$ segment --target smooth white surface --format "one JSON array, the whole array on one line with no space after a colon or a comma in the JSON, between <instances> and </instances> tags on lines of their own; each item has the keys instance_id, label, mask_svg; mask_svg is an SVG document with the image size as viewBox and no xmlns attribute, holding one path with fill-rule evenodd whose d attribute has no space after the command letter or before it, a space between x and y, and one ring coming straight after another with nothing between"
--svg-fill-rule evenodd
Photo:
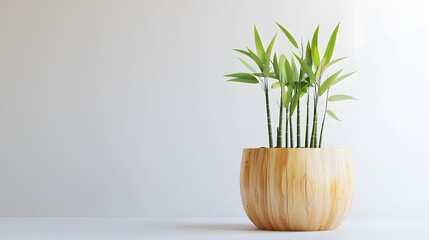
<instances>
[{"instance_id":1,"label":"smooth white surface","mask_svg":"<svg viewBox=\"0 0 429 240\"><path fill-rule=\"evenodd\" d=\"M427 221L413 219L396 221L384 219L374 220L374 219L347 221L338 230L319 232L279 232L261 231L257 229L246 219L217 218L213 219L201 218L171 218L167 219L139 218L0 218L0 239L17 240L67 240L82 240L86 239L97 240L108 240L119 239L123 240L134 239L142 239L159 240L163 239L186 240L197 239L201 240L220 239L253 239L264 240L287 239L312 240L316 239L337 240L343 239L352 240L374 240L387 239L392 240L401 239L427 239Z\"/></svg>"},{"instance_id":2,"label":"smooth white surface","mask_svg":"<svg viewBox=\"0 0 429 240\"><path fill-rule=\"evenodd\" d=\"M253 47L252 26L257 24L265 44L277 30L274 20L283 24L299 39L309 37L320 22L321 47L325 45L330 33L338 21L341 25L335 57L350 56L344 63L347 71L358 71L356 75L333 89L332 93L349 94L359 98L358 102L339 103L331 106L341 119L341 123L327 121L325 141L327 147L352 147L356 172L356 195L350 219L361 217L429 217L429 193L424 187L429 181L428 121L427 90L429 86L429 19L427 1L365 0L346 1L338 0L267 0L222 0L212 1L190 0L62 0L0 0L0 216L175 216L244 217L240 200L238 179L242 148L267 145L263 95L258 87L226 83L222 74L244 70L231 48ZM279 34L276 50L288 50L290 46L283 35ZM276 119L275 100L273 95L273 119Z\"/></svg>"}]
</instances>

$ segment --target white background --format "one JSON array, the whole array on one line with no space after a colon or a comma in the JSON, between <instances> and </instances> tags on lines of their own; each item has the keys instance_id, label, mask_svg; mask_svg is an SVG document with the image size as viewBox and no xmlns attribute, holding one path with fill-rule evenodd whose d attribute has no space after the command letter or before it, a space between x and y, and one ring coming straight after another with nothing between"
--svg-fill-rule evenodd
<instances>
[{"instance_id":1,"label":"white background","mask_svg":"<svg viewBox=\"0 0 429 240\"><path fill-rule=\"evenodd\" d=\"M353 149L356 178L356 196L350 218L367 217L426 217L429 213L428 173L429 165L428 136L429 109L427 105L429 81L429 22L425 1L397 1L391 0L365 1L286 1L282 0L260 1L200 1L194 0L172 1L161 0L131 1L24 1L0 0L0 216L105 216L244 217L239 194L239 170L242 148L267 145L263 94L257 86L226 83L223 74L245 70L240 64L231 48L254 47L252 28L256 23L265 43L278 31L273 21L278 21L288 28L297 39L310 37L316 26L320 24L321 46L325 46L330 33L337 23L341 22L335 57L350 56L343 64L347 71L358 71L353 77L337 86L332 92L349 94L359 98L358 102L339 103L332 107L343 121L339 123L329 121L326 126L325 145L331 147L349 147ZM283 35L279 34L276 50L290 50L290 46Z\"/></svg>"}]
</instances>

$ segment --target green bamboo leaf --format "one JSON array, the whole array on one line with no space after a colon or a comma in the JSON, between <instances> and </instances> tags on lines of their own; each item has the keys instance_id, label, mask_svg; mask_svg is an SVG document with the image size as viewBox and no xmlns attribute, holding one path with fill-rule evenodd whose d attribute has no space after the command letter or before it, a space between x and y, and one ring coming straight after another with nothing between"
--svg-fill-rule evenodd
<instances>
[{"instance_id":1,"label":"green bamboo leaf","mask_svg":"<svg viewBox=\"0 0 429 240\"><path fill-rule=\"evenodd\" d=\"M333 53L335 46L337 35L338 30L340 25L340 23L338 23L338 24L332 33L326 48L324 55L325 62L327 65L330 61L333 54Z\"/></svg>"},{"instance_id":2,"label":"green bamboo leaf","mask_svg":"<svg viewBox=\"0 0 429 240\"><path fill-rule=\"evenodd\" d=\"M279 80L279 78L274 72L270 72L268 78L270 78L274 79Z\"/></svg>"},{"instance_id":3,"label":"green bamboo leaf","mask_svg":"<svg viewBox=\"0 0 429 240\"><path fill-rule=\"evenodd\" d=\"M243 65L252 72L255 73L257 72L252 66L242 59L240 58L238 58Z\"/></svg>"},{"instance_id":4,"label":"green bamboo leaf","mask_svg":"<svg viewBox=\"0 0 429 240\"><path fill-rule=\"evenodd\" d=\"M286 58L282 53L279 60L279 64L280 80L282 101L283 107L287 108L288 104L288 97L286 87L286 73L285 64Z\"/></svg>"},{"instance_id":5,"label":"green bamboo leaf","mask_svg":"<svg viewBox=\"0 0 429 240\"><path fill-rule=\"evenodd\" d=\"M288 83L292 85L293 85L294 81L293 80L293 72L291 66L289 62L286 57L285 62L286 78Z\"/></svg>"},{"instance_id":6,"label":"green bamboo leaf","mask_svg":"<svg viewBox=\"0 0 429 240\"><path fill-rule=\"evenodd\" d=\"M243 54L249 57L257 64L261 71L263 70L263 65L261 61L255 53L248 48L246 49L249 51L247 51L240 49L233 49L233 50Z\"/></svg>"},{"instance_id":7,"label":"green bamboo leaf","mask_svg":"<svg viewBox=\"0 0 429 240\"><path fill-rule=\"evenodd\" d=\"M265 53L263 45L259 35L258 31L256 27L256 25L254 25L254 34L256 49L259 59L263 62L265 62Z\"/></svg>"},{"instance_id":8,"label":"green bamboo leaf","mask_svg":"<svg viewBox=\"0 0 429 240\"><path fill-rule=\"evenodd\" d=\"M292 72L292 76L293 82L298 82L299 80L299 72L295 62L294 58L291 58L291 64Z\"/></svg>"},{"instance_id":9,"label":"green bamboo leaf","mask_svg":"<svg viewBox=\"0 0 429 240\"><path fill-rule=\"evenodd\" d=\"M283 54L280 56L279 63L279 76L280 74L279 78L281 83L282 83L282 87L284 86L287 80L286 71L285 63L286 59L286 58Z\"/></svg>"},{"instance_id":10,"label":"green bamboo leaf","mask_svg":"<svg viewBox=\"0 0 429 240\"><path fill-rule=\"evenodd\" d=\"M309 40L307 43L305 55L305 61L307 64L307 65L311 67L312 65L312 59L311 50L312 52Z\"/></svg>"},{"instance_id":11,"label":"green bamboo leaf","mask_svg":"<svg viewBox=\"0 0 429 240\"><path fill-rule=\"evenodd\" d=\"M226 81L233 82L245 83L252 84L256 84L260 82L256 79L247 79L235 78L233 79L228 80Z\"/></svg>"},{"instance_id":12,"label":"green bamboo leaf","mask_svg":"<svg viewBox=\"0 0 429 240\"><path fill-rule=\"evenodd\" d=\"M265 76L268 76L270 69L270 62L271 54L276 38L277 34L275 34L275 35L272 39L265 53L265 58L266 56L264 67L263 74L264 72Z\"/></svg>"},{"instance_id":13,"label":"green bamboo leaf","mask_svg":"<svg viewBox=\"0 0 429 240\"><path fill-rule=\"evenodd\" d=\"M283 105L285 108L289 108L289 103L291 102L292 98L292 89L291 87L286 90L288 91L283 91L282 94Z\"/></svg>"},{"instance_id":14,"label":"green bamboo leaf","mask_svg":"<svg viewBox=\"0 0 429 240\"><path fill-rule=\"evenodd\" d=\"M227 74L223 76L230 77L244 79L254 79L258 80L257 79L254 75L247 73L234 73L230 74Z\"/></svg>"},{"instance_id":15,"label":"green bamboo leaf","mask_svg":"<svg viewBox=\"0 0 429 240\"><path fill-rule=\"evenodd\" d=\"M310 82L310 79L306 74L303 79L302 77L301 83L307 83L309 87L310 86L313 86L314 84Z\"/></svg>"},{"instance_id":16,"label":"green bamboo leaf","mask_svg":"<svg viewBox=\"0 0 429 240\"><path fill-rule=\"evenodd\" d=\"M307 89L305 88L303 89L302 87L301 90L299 94L299 98L301 98L305 95L307 94Z\"/></svg>"},{"instance_id":17,"label":"green bamboo leaf","mask_svg":"<svg viewBox=\"0 0 429 240\"><path fill-rule=\"evenodd\" d=\"M288 108L288 96L286 90L285 92L285 88L283 85L281 93L282 97L282 99L281 97L282 101L283 107Z\"/></svg>"},{"instance_id":18,"label":"green bamboo leaf","mask_svg":"<svg viewBox=\"0 0 429 240\"><path fill-rule=\"evenodd\" d=\"M295 61L293 57L291 57L291 62L290 60L292 70L294 71L298 69Z\"/></svg>"},{"instance_id":19,"label":"green bamboo leaf","mask_svg":"<svg viewBox=\"0 0 429 240\"><path fill-rule=\"evenodd\" d=\"M307 74L310 79L310 82L314 84L316 81L315 74L312 72L311 67L308 66L307 63L298 56L295 53L294 55L297 60L298 60L301 65L301 66Z\"/></svg>"},{"instance_id":20,"label":"green bamboo leaf","mask_svg":"<svg viewBox=\"0 0 429 240\"><path fill-rule=\"evenodd\" d=\"M330 110L326 110L326 113L334 119L338 121L342 121L334 114L336 113L334 113Z\"/></svg>"},{"instance_id":21,"label":"green bamboo leaf","mask_svg":"<svg viewBox=\"0 0 429 240\"><path fill-rule=\"evenodd\" d=\"M278 78L274 72L270 72L268 76L266 76L262 73L253 73L252 75L259 77L266 77L275 79L279 79Z\"/></svg>"},{"instance_id":22,"label":"green bamboo leaf","mask_svg":"<svg viewBox=\"0 0 429 240\"><path fill-rule=\"evenodd\" d=\"M357 99L351 96L339 94L338 95L334 95L329 97L328 100L328 101L333 102L347 100L357 100Z\"/></svg>"},{"instance_id":23,"label":"green bamboo leaf","mask_svg":"<svg viewBox=\"0 0 429 240\"><path fill-rule=\"evenodd\" d=\"M279 27L289 40L295 48L298 48L298 45L296 41L290 33L282 26L278 23L276 21L276 23Z\"/></svg>"},{"instance_id":24,"label":"green bamboo leaf","mask_svg":"<svg viewBox=\"0 0 429 240\"><path fill-rule=\"evenodd\" d=\"M333 79L332 85L336 84L341 81L350 76L354 74L356 72L350 72L352 73L345 74L340 76L334 80Z\"/></svg>"},{"instance_id":25,"label":"green bamboo leaf","mask_svg":"<svg viewBox=\"0 0 429 240\"><path fill-rule=\"evenodd\" d=\"M261 62L261 60L253 51L248 48L247 47L248 51L248 52L250 56L258 66L259 67L262 72L264 67L262 60Z\"/></svg>"},{"instance_id":26,"label":"green bamboo leaf","mask_svg":"<svg viewBox=\"0 0 429 240\"><path fill-rule=\"evenodd\" d=\"M323 95L327 90L330 87L335 84L334 82L335 80L342 71L344 69L341 69L329 77L323 82L318 91L318 95L319 97Z\"/></svg>"},{"instance_id":27,"label":"green bamboo leaf","mask_svg":"<svg viewBox=\"0 0 429 240\"><path fill-rule=\"evenodd\" d=\"M249 57L251 57L250 53L244 50L240 49L233 49L233 50L243 54Z\"/></svg>"},{"instance_id":28,"label":"green bamboo leaf","mask_svg":"<svg viewBox=\"0 0 429 240\"><path fill-rule=\"evenodd\" d=\"M312 49L312 58L315 69L316 68L318 67L320 63L320 59L319 52L317 46L314 46Z\"/></svg>"},{"instance_id":29,"label":"green bamboo leaf","mask_svg":"<svg viewBox=\"0 0 429 240\"><path fill-rule=\"evenodd\" d=\"M273 65L274 73L276 74L277 78L280 78L279 71L278 59L276 53L275 53L273 57Z\"/></svg>"},{"instance_id":30,"label":"green bamboo leaf","mask_svg":"<svg viewBox=\"0 0 429 240\"><path fill-rule=\"evenodd\" d=\"M331 61L327 64L326 63L325 69L326 69L330 66L331 66L336 63L347 58L348 57L344 57L342 58L338 58Z\"/></svg>"},{"instance_id":31,"label":"green bamboo leaf","mask_svg":"<svg viewBox=\"0 0 429 240\"><path fill-rule=\"evenodd\" d=\"M290 113L293 114L297 106L297 105L299 98L299 94L297 95L296 93L294 97L293 96L293 101L291 103L290 109Z\"/></svg>"},{"instance_id":32,"label":"green bamboo leaf","mask_svg":"<svg viewBox=\"0 0 429 240\"><path fill-rule=\"evenodd\" d=\"M265 53L266 58L267 56L267 60L269 63L271 56L272 50L277 36L277 32L272 39L270 43L267 48L266 52Z\"/></svg>"},{"instance_id":33,"label":"green bamboo leaf","mask_svg":"<svg viewBox=\"0 0 429 240\"><path fill-rule=\"evenodd\" d=\"M316 73L315 75L316 79L320 79L321 76L324 70L325 59L322 59L322 60L319 64L318 68L316 69Z\"/></svg>"},{"instance_id":34,"label":"green bamboo leaf","mask_svg":"<svg viewBox=\"0 0 429 240\"><path fill-rule=\"evenodd\" d=\"M301 81L301 91L303 93L299 95L303 95L307 93L307 90L309 86L309 84L305 82Z\"/></svg>"},{"instance_id":35,"label":"green bamboo leaf","mask_svg":"<svg viewBox=\"0 0 429 240\"><path fill-rule=\"evenodd\" d=\"M272 89L279 88L281 87L281 83L280 82L276 82L272 84L271 87Z\"/></svg>"},{"instance_id":36,"label":"green bamboo leaf","mask_svg":"<svg viewBox=\"0 0 429 240\"><path fill-rule=\"evenodd\" d=\"M313 35L312 40L311 48L318 47L318 38L319 28L320 26L318 25Z\"/></svg>"}]
</instances>

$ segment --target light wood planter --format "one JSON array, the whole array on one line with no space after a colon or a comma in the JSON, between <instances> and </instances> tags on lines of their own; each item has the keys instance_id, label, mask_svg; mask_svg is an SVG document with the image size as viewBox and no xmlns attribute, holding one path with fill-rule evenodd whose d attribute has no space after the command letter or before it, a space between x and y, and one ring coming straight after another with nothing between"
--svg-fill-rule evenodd
<instances>
[{"instance_id":1,"label":"light wood planter","mask_svg":"<svg viewBox=\"0 0 429 240\"><path fill-rule=\"evenodd\" d=\"M354 193L354 178L352 164L351 151L346 149L289 148L256 148L243 150L240 185L242 202L247 215L258 228L265 230L314 231L335 229L342 223L350 210Z\"/></svg>"}]
</instances>

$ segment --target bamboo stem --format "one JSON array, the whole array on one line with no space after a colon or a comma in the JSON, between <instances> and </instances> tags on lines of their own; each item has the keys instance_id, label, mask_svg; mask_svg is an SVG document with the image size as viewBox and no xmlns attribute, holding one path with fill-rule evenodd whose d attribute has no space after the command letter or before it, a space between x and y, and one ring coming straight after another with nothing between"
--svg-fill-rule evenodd
<instances>
[{"instance_id":1,"label":"bamboo stem","mask_svg":"<svg viewBox=\"0 0 429 240\"><path fill-rule=\"evenodd\" d=\"M293 137L293 133L292 118L292 112L289 116L289 120L290 136L290 147L293 148L294 146Z\"/></svg>"},{"instance_id":2,"label":"bamboo stem","mask_svg":"<svg viewBox=\"0 0 429 240\"><path fill-rule=\"evenodd\" d=\"M300 102L301 84L301 79L304 74L304 71L301 65L298 80L298 88L297 93L296 93L298 98L297 103L297 148L300 148L301 146L301 133L300 113ZM301 59L305 58L304 57L304 49L302 41L301 43Z\"/></svg>"},{"instance_id":3,"label":"bamboo stem","mask_svg":"<svg viewBox=\"0 0 429 240\"><path fill-rule=\"evenodd\" d=\"M313 119L312 133L310 146L311 148L315 148L317 145L317 120L318 122L317 110L318 100L317 91L315 88L314 101Z\"/></svg>"},{"instance_id":4,"label":"bamboo stem","mask_svg":"<svg viewBox=\"0 0 429 240\"><path fill-rule=\"evenodd\" d=\"M310 99L309 94L307 91L307 96L306 113L306 121L305 138L305 148L308 148L309 144L308 139L309 141L309 135L308 137L309 131L309 123L310 125L309 120L309 101Z\"/></svg>"},{"instance_id":5,"label":"bamboo stem","mask_svg":"<svg viewBox=\"0 0 429 240\"><path fill-rule=\"evenodd\" d=\"M269 148L272 148L273 146L272 132L271 121L271 117L269 101L269 97L268 88L267 83L264 90L265 96L266 105L267 123L269 139ZM267 79L264 80L267 82Z\"/></svg>"},{"instance_id":6,"label":"bamboo stem","mask_svg":"<svg viewBox=\"0 0 429 240\"><path fill-rule=\"evenodd\" d=\"M300 91L297 91L297 95L296 97L298 98L297 103L297 121L296 119L297 123L297 147L300 148L301 146L301 135L300 126L301 128L300 123L300 97L299 95Z\"/></svg>"},{"instance_id":7,"label":"bamboo stem","mask_svg":"<svg viewBox=\"0 0 429 240\"><path fill-rule=\"evenodd\" d=\"M323 132L325 123L327 108L328 104L329 92L329 87L326 94L326 100L324 113L321 127L319 139L319 146L317 147L321 148L322 144Z\"/></svg>"},{"instance_id":8,"label":"bamboo stem","mask_svg":"<svg viewBox=\"0 0 429 240\"><path fill-rule=\"evenodd\" d=\"M286 113L285 122L286 120L285 127L285 147L288 148L289 146L289 138L288 133L289 135L289 128L288 130L289 124L289 116L288 111L286 108Z\"/></svg>"},{"instance_id":9,"label":"bamboo stem","mask_svg":"<svg viewBox=\"0 0 429 240\"><path fill-rule=\"evenodd\" d=\"M279 119L279 125L277 129L277 148L281 148L282 146L282 132L283 114L283 106L282 97L281 95L280 102Z\"/></svg>"}]
</instances>

